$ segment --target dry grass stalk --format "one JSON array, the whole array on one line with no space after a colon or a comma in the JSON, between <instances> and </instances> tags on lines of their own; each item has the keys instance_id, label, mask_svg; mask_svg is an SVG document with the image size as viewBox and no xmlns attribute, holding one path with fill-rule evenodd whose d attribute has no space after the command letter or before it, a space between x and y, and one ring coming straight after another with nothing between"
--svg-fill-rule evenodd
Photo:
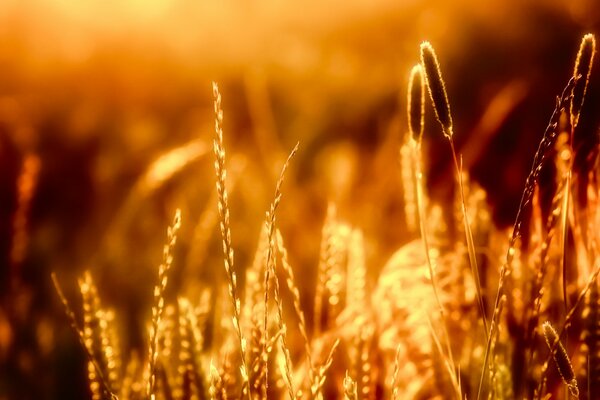
<instances>
[{"instance_id":1,"label":"dry grass stalk","mask_svg":"<svg viewBox=\"0 0 600 400\"><path fill-rule=\"evenodd\" d=\"M441 357L443 361L443 366L451 380L451 383L454 396L458 399L463 399L462 390L460 384L460 378L455 365L451 364L451 361L445 354L439 338L432 325L431 320L427 318L428 325L431 335L434 344L437 351ZM433 368L437 367L435 359L433 362Z\"/></svg>"},{"instance_id":2,"label":"dry grass stalk","mask_svg":"<svg viewBox=\"0 0 600 400\"><path fill-rule=\"evenodd\" d=\"M496 295L486 347L484 354L484 359L480 379L477 398L480 398L484 379L489 360L491 344L491 340L497 328L499 313L499 305L501 298L504 293L504 286L507 274L509 273L515 253L515 247L517 242L521 236L524 214L525 210L529 207L541 170L547 158L548 151L554 144L557 134L558 121L562 112L567 107L574 81L572 78L564 89L560 97L557 98L556 105L535 155L531 170L526 180L524 190L520 202L508 247L505 260L500 269L499 280Z\"/></svg>"},{"instance_id":3,"label":"dry grass stalk","mask_svg":"<svg viewBox=\"0 0 600 400\"><path fill-rule=\"evenodd\" d=\"M218 206L220 217L220 228L222 236L225 269L228 277L229 294L233 307L233 315L232 322L239 341L241 361L240 371L242 378L242 391L249 396L248 383L248 375L246 363L246 341L243 335L240 324L240 301L238 296L237 279L234 269L234 253L231 241L230 221L227 190L225 184L226 179L225 156L225 152L223 140L223 111L221 105L221 95L217 84L213 81L212 85L214 100L215 124L215 130L216 136L213 143L215 158L215 170L217 178L216 184L218 197Z\"/></svg>"},{"instance_id":4,"label":"dry grass stalk","mask_svg":"<svg viewBox=\"0 0 600 400\"><path fill-rule=\"evenodd\" d=\"M455 371L455 366L450 339L446 324L445 311L439 296L437 280L430 254L430 249L426 224L424 184L422 180L420 141L420 136L417 141L413 141L412 167L414 172L413 183L413 190L416 195L416 201L417 217L422 241L424 248L425 258L428 268L434 295L439 311L442 325L444 342L446 347L446 351L440 351L440 354L448 359L451 367L450 371ZM432 57L437 71L437 76L443 89L443 82L435 54L432 47L428 43L424 50L421 46L423 58L423 52L427 53L426 58ZM423 85L422 69L418 66L413 68L411 76L411 83L420 75L420 87ZM420 130L423 131L424 111L424 92L421 88L420 92L421 101L420 114ZM409 98L416 96L420 93L414 93L416 85L412 84L409 90ZM408 115L415 114L415 110L408 108ZM447 97L444 89L444 97L447 104ZM409 117L412 122L415 118L416 114L412 117ZM415 127L408 126L414 132ZM448 105L447 110L449 114L449 105ZM450 134L448 139L452 140ZM450 124L450 133L451 131L451 122ZM429 77L427 81L429 84Z\"/></svg>"},{"instance_id":5,"label":"dry grass stalk","mask_svg":"<svg viewBox=\"0 0 600 400\"><path fill-rule=\"evenodd\" d=\"M595 38L593 34L586 34L582 39L576 60L573 75L577 80L572 93L573 97L571 101L570 112L571 125L573 129L578 125L580 113L584 102L584 100L592 69L596 46Z\"/></svg>"},{"instance_id":6,"label":"dry grass stalk","mask_svg":"<svg viewBox=\"0 0 600 400\"><path fill-rule=\"evenodd\" d=\"M181 211L177 208L172 224L167 230L167 241L163 248L163 259L161 265L159 266L158 281L154 288L154 305L152 309L152 322L149 349L149 362L148 366L149 374L149 378L147 386L147 396L154 399L154 392L156 381L156 365L158 354L158 332L165 306L165 302L164 295L168 280L168 273L171 267L173 260L172 252L177 240L177 234L181 225Z\"/></svg>"},{"instance_id":7,"label":"dry grass stalk","mask_svg":"<svg viewBox=\"0 0 600 400\"><path fill-rule=\"evenodd\" d=\"M550 323L547 320L543 325L544 336L547 344L552 353L552 357L553 357L559 372L564 382L567 386L571 395L577 398L579 397L579 392L574 372L569 357L556 332Z\"/></svg>"},{"instance_id":8,"label":"dry grass stalk","mask_svg":"<svg viewBox=\"0 0 600 400\"><path fill-rule=\"evenodd\" d=\"M272 272L275 279L275 300L277 303L280 328L283 328L283 314L279 292L279 284L275 272L274 262L275 258L275 235L276 211L280 203L282 195L281 189L284 181L285 173L291 160L297 152L299 144L297 143L286 160L282 168L275 190L274 198L266 217L267 237L269 245L266 257L266 266L264 278L264 318L263 331L264 337L263 346L263 351L265 375L265 390L268 390L268 358L266 348L268 341L268 307L269 279ZM290 377L291 361L287 348L285 338L285 330L283 330L282 339L282 346L286 355L286 372L288 376L289 385L293 384ZM292 400L295 397L294 390L290 386L290 394Z\"/></svg>"},{"instance_id":9,"label":"dry grass stalk","mask_svg":"<svg viewBox=\"0 0 600 400\"><path fill-rule=\"evenodd\" d=\"M437 57L433 48L429 42L425 42L421 44L421 55L422 65L425 71L425 76L429 92L437 117L445 136L448 140L451 148L459 189L461 200L461 207L470 265L477 292L477 296L480 308L483 324L487 335L488 326L482 292L473 237L466 207L462 177L462 160L459 164L454 144L452 128L452 121L449 103Z\"/></svg>"}]
</instances>

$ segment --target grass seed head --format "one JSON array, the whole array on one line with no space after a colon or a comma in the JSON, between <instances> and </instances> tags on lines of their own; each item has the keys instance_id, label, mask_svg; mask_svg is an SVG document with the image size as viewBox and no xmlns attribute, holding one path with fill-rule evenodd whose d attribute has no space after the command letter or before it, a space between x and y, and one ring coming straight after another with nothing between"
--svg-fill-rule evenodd
<instances>
[{"instance_id":1,"label":"grass seed head","mask_svg":"<svg viewBox=\"0 0 600 400\"><path fill-rule=\"evenodd\" d=\"M422 138L424 127L424 106L425 102L424 81L421 65L415 65L411 71L409 80L407 105L408 123L410 132L413 139L418 143L420 143Z\"/></svg>"},{"instance_id":2,"label":"grass seed head","mask_svg":"<svg viewBox=\"0 0 600 400\"><path fill-rule=\"evenodd\" d=\"M564 382L568 387L572 395L578 397L578 390L577 383L572 365L567 354L566 350L563 346L558 335L550 323L547 320L543 325L543 332L548 346L553 353L553 357L559 372Z\"/></svg>"},{"instance_id":3,"label":"grass seed head","mask_svg":"<svg viewBox=\"0 0 600 400\"><path fill-rule=\"evenodd\" d=\"M596 46L594 34L586 34L582 39L575 63L574 72L574 77L578 79L573 90L573 96L570 109L571 123L573 127L577 126L581 110L584 100L591 73Z\"/></svg>"},{"instance_id":4,"label":"grass seed head","mask_svg":"<svg viewBox=\"0 0 600 400\"><path fill-rule=\"evenodd\" d=\"M452 120L449 102L444 82L436 55L434 50L430 43L426 41L421 44L421 58L422 68L424 69L425 77L430 97L432 101L436 116L442 127L445 135L449 138L452 136Z\"/></svg>"}]
</instances>

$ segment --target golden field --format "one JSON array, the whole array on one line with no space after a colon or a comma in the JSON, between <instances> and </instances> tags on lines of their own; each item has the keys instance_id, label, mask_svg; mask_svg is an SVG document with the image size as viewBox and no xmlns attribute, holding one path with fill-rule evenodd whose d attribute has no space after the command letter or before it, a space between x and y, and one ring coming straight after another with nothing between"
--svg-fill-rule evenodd
<instances>
[{"instance_id":1,"label":"golden field","mask_svg":"<svg viewBox=\"0 0 600 400\"><path fill-rule=\"evenodd\" d=\"M238 2L5 0L0 7L0 399L203 399L272 398L425 399L600 398L600 330L598 286L598 138L600 94L594 35L599 33L600 14L592 1L425 2L421 1Z\"/></svg>"}]
</instances>

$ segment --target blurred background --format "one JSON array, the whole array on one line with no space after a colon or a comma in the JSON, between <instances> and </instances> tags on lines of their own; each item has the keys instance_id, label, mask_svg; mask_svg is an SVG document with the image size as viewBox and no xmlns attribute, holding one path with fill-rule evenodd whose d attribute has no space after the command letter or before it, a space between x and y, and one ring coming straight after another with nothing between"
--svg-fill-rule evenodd
<instances>
[{"instance_id":1,"label":"blurred background","mask_svg":"<svg viewBox=\"0 0 600 400\"><path fill-rule=\"evenodd\" d=\"M418 1L311 0L295 3L282 1L102 0L3 0L0 4L0 326L0 399L79 399L87 397L85 359L52 286L49 273L55 272L74 310L81 310L76 280L88 268L95 277L104 305L115 308L127 349L144 350L144 331L167 227L177 206L182 209L183 221L169 292L194 295L198 284L208 285L224 273L217 220L212 145L214 130L211 80L218 81L222 91L233 233L237 267L242 271L251 259L283 160L298 141L301 147L288 172L278 222L287 241L294 267L307 278L299 282L307 307L311 302L321 229L329 200L337 204L340 217L365 231L368 266L376 274L396 248L417 235L406 230L397 150L406 136L405 93L409 70L418 61L420 41L431 40L440 58L455 121L455 139L471 178L486 189L496 224L503 228L511 224L532 158L558 96L571 74L580 39L587 32L600 33L600 10L593 0ZM450 152L428 105L425 137L427 180L432 200L447 204L453 193ZM580 127L581 143L597 135L600 89L597 74L593 74Z\"/></svg>"}]
</instances>

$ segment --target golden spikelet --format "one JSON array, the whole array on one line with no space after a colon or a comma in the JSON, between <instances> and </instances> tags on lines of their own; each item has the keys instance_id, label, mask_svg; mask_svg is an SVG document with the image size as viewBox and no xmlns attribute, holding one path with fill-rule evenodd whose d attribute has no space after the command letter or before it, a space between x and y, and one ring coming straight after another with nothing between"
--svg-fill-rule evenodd
<instances>
[{"instance_id":1,"label":"golden spikelet","mask_svg":"<svg viewBox=\"0 0 600 400\"><path fill-rule=\"evenodd\" d=\"M70 323L72 329L76 335L80 343L86 354L89 363L88 366L88 373L90 363L94 368L94 377L97 379L101 386L101 390L112 399L117 399L116 395L111 390L106 379L104 377L101 369L94 355L89 348L86 341L86 335L84 334L84 330L79 327L76 316L70 307L68 301L64 295L57 278L55 274L51 272L51 278L56 291L63 306Z\"/></svg>"},{"instance_id":2,"label":"golden spikelet","mask_svg":"<svg viewBox=\"0 0 600 400\"><path fill-rule=\"evenodd\" d=\"M314 365L312 359L311 349L307 331L305 316L301 306L300 292L296 284L293 270L289 262L288 253L283 241L283 238L279 230L276 231L277 245L278 249L281 255L281 260L282 268L286 277L286 282L288 290L292 293L294 310L298 319L298 329L302 337L304 343L304 347L308 368L309 380L309 384L312 385L315 374Z\"/></svg>"},{"instance_id":3,"label":"golden spikelet","mask_svg":"<svg viewBox=\"0 0 600 400\"><path fill-rule=\"evenodd\" d=\"M154 288L154 304L152 310L152 322L149 347L149 362L148 364L149 378L147 386L147 396L153 398L154 396L154 389L156 382L156 365L158 354L158 332L165 306L165 302L164 295L168 280L168 273L171 267L173 260L172 252L177 240L177 234L181 225L181 211L177 208L172 224L167 230L167 241L163 248L163 260L159 267L158 280Z\"/></svg>"},{"instance_id":4,"label":"golden spikelet","mask_svg":"<svg viewBox=\"0 0 600 400\"><path fill-rule=\"evenodd\" d=\"M358 229L353 229L350 236L349 240L347 274L347 286L346 307L356 312L364 311L368 306L369 299L367 293L367 271L365 258L364 239L362 231Z\"/></svg>"},{"instance_id":5,"label":"golden spikelet","mask_svg":"<svg viewBox=\"0 0 600 400\"><path fill-rule=\"evenodd\" d=\"M283 314L280 296L279 295L279 284L275 272L274 264L275 256L275 234L276 212L282 197L281 191L286 171L291 160L298 150L299 144L298 142L290 153L283 166L275 189L274 198L266 217L267 238L269 244L266 259L266 265L264 283L264 314L263 333L264 337L263 346L263 353L265 373L265 389L268 389L268 358L266 348L268 341L268 307L269 279L271 274L273 274L275 285L275 300L277 304L280 328L283 329ZM286 358L286 372L289 378L291 367L291 359L287 351ZM283 331L282 345L285 353L287 349L285 339L285 329ZM292 388L290 386L290 395L292 400L295 396ZM288 379L289 384L291 385L291 379Z\"/></svg>"},{"instance_id":6,"label":"golden spikelet","mask_svg":"<svg viewBox=\"0 0 600 400\"><path fill-rule=\"evenodd\" d=\"M544 336L547 344L552 353L552 357L553 357L559 372L564 382L568 387L570 394L578 398L579 392L574 372L569 357L556 332L550 323L547 320L543 325Z\"/></svg>"},{"instance_id":7,"label":"golden spikelet","mask_svg":"<svg viewBox=\"0 0 600 400\"><path fill-rule=\"evenodd\" d=\"M370 350L374 335L375 332L373 326L367 325L360 330L358 351L359 355L359 363L357 383L359 383L359 391L362 399L369 400L374 400L375 396L374 381L373 377L375 369L371 357Z\"/></svg>"},{"instance_id":8,"label":"golden spikelet","mask_svg":"<svg viewBox=\"0 0 600 400\"><path fill-rule=\"evenodd\" d=\"M333 234L336 224L336 219L337 209L334 203L329 203L328 206L325 221L322 228L322 233L320 249L319 262L317 274L317 282L315 291L314 312L313 318L314 322L314 333L317 337L321 331L323 322L323 314L326 298L326 289L327 279L331 265L332 241Z\"/></svg>"},{"instance_id":9,"label":"golden spikelet","mask_svg":"<svg viewBox=\"0 0 600 400\"><path fill-rule=\"evenodd\" d=\"M357 385L355 381L348 375L348 371L346 371L346 374L343 382L344 392L344 399L347 400L358 400Z\"/></svg>"},{"instance_id":10,"label":"golden spikelet","mask_svg":"<svg viewBox=\"0 0 600 400\"><path fill-rule=\"evenodd\" d=\"M118 337L114 320L115 316L113 311L99 310L98 314L100 334L101 347L106 365L107 378L113 391L118 392L120 388L121 374L121 356L119 350L119 346Z\"/></svg>"},{"instance_id":11,"label":"golden spikelet","mask_svg":"<svg viewBox=\"0 0 600 400\"><path fill-rule=\"evenodd\" d=\"M332 346L328 355L324 363L318 368L314 383L311 387L311 391L312 397L318 400L323 400L323 395L322 390L326 380L327 373L333 362L333 358L336 350L340 343L340 339L336 339L336 340Z\"/></svg>"},{"instance_id":12,"label":"golden spikelet","mask_svg":"<svg viewBox=\"0 0 600 400\"><path fill-rule=\"evenodd\" d=\"M226 400L228 398L222 374L214 365L212 359L210 362L210 385L209 392L211 400Z\"/></svg>"},{"instance_id":13,"label":"golden spikelet","mask_svg":"<svg viewBox=\"0 0 600 400\"><path fill-rule=\"evenodd\" d=\"M263 224L260 231L259 238L252 263L246 270L246 277L244 299L242 318L245 330L249 330L252 328L253 320L257 318L257 310L260 314L262 312L255 307L260 303L262 305L264 290L263 284L265 265L265 258L269 248L268 229L267 224Z\"/></svg>"},{"instance_id":14,"label":"golden spikelet","mask_svg":"<svg viewBox=\"0 0 600 400\"><path fill-rule=\"evenodd\" d=\"M583 104L592 69L596 45L594 34L586 34L582 39L575 63L573 75L577 80L573 89L570 110L571 127L575 128L578 125L580 114Z\"/></svg>"},{"instance_id":15,"label":"golden spikelet","mask_svg":"<svg viewBox=\"0 0 600 400\"><path fill-rule=\"evenodd\" d=\"M119 393L119 400L128 400L141 398L145 389L143 385L138 381L141 374L142 366L138 353L134 351L131 355L124 372L123 379L121 383L121 390Z\"/></svg>"},{"instance_id":16,"label":"golden spikelet","mask_svg":"<svg viewBox=\"0 0 600 400\"><path fill-rule=\"evenodd\" d=\"M183 400L198 400L201 393L201 386L198 374L199 368L194 359L194 338L190 319L189 319L191 308L188 300L184 298L178 298L178 307L179 349L178 363L177 370L178 374L177 379L177 390L179 397Z\"/></svg>"},{"instance_id":17,"label":"golden spikelet","mask_svg":"<svg viewBox=\"0 0 600 400\"><path fill-rule=\"evenodd\" d=\"M415 161L415 142L410 138L400 146L399 156L404 204L404 208L406 223L406 228L411 232L416 231L418 222L417 221L417 201L414 181L416 168Z\"/></svg>"},{"instance_id":18,"label":"golden spikelet","mask_svg":"<svg viewBox=\"0 0 600 400\"><path fill-rule=\"evenodd\" d=\"M420 47L421 51L421 64L424 71L429 94L432 101L435 113L438 120L442 127L445 136L451 138L453 134L453 127L449 101L436 54L430 43L426 41L422 43Z\"/></svg>"},{"instance_id":19,"label":"golden spikelet","mask_svg":"<svg viewBox=\"0 0 600 400\"><path fill-rule=\"evenodd\" d=\"M83 327L83 334L86 346L95 359L96 364L88 360L88 376L90 383L90 388L93 399L103 399L103 393L102 380L106 379L108 385L114 392L118 380L114 363L109 363L109 357L112 357L112 348L109 342L108 333L108 323L104 312L101 308L99 296L91 275L89 271L85 271L83 279L79 280L80 291L83 299L84 322ZM100 374L96 370L96 366L100 368Z\"/></svg>"},{"instance_id":20,"label":"golden spikelet","mask_svg":"<svg viewBox=\"0 0 600 400\"><path fill-rule=\"evenodd\" d=\"M415 65L412 69L410 75L408 87L407 106L408 125L411 137L417 144L421 143L424 127L425 101L424 80L421 65Z\"/></svg>"},{"instance_id":21,"label":"golden spikelet","mask_svg":"<svg viewBox=\"0 0 600 400\"><path fill-rule=\"evenodd\" d=\"M228 278L229 290L229 294L233 307L233 320L234 329L238 338L240 350L241 360L240 372L242 377L242 387L244 392L248 395L248 374L246 364L246 341L243 335L240 324L240 301L238 295L236 274L234 270L234 252L232 247L231 238L230 221L227 190L225 184L226 179L225 156L225 152L223 140L223 111L221 105L221 95L217 84L213 81L212 85L214 100L215 124L215 132L216 136L213 143L215 157L215 161L214 165L217 178L216 184L218 197L218 206L220 217L220 228L222 237L224 257L224 265Z\"/></svg>"}]
</instances>

